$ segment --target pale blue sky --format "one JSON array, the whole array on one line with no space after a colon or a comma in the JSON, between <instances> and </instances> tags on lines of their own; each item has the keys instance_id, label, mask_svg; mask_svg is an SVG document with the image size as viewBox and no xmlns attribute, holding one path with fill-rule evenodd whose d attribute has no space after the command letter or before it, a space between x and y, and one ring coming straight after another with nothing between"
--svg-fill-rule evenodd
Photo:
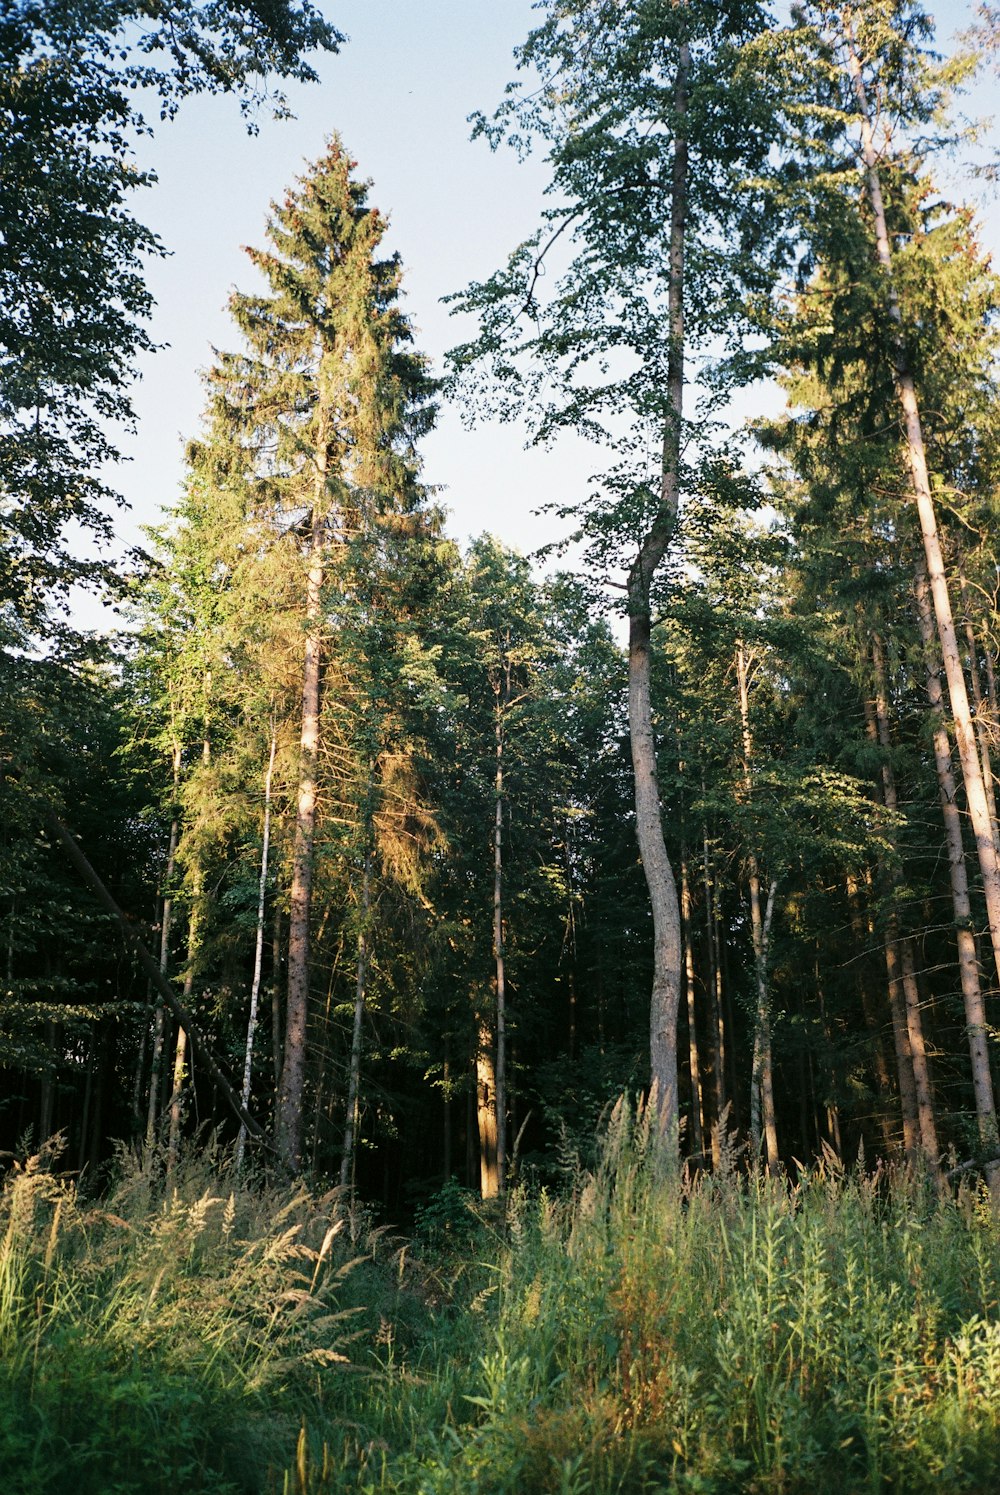
<instances>
[{"instance_id":1,"label":"pale blue sky","mask_svg":"<svg viewBox=\"0 0 1000 1495\"><path fill-rule=\"evenodd\" d=\"M183 441L197 432L203 400L199 371L211 362L211 348L238 345L225 305L232 286L252 287L252 273L240 245L262 243L267 207L336 129L372 186L371 200L391 216L390 245L401 252L406 270L407 308L418 330L418 346L439 363L445 349L461 339L463 329L440 304L440 297L491 271L535 225L545 179L541 161L519 164L509 149L493 154L483 141L470 142L467 117L474 109L492 110L513 74L512 51L533 24L531 0L327 0L323 7L350 39L338 56L320 59L321 84L289 90L296 119L278 122L261 116L259 135L249 138L232 99L189 100L177 121L142 146L142 164L154 166L160 181L136 201L137 214L160 234L172 256L152 265L150 280L157 302L152 336L168 346L146 360L135 401L140 423L136 436L123 444L132 460L111 476L132 507L117 523L126 544L176 499L182 475ZM600 464L592 449L567 439L553 451L524 451L522 429L485 424L467 431L455 409L444 409L438 430L424 444L426 480L442 487L451 533L462 539L487 529L526 552L559 535L560 521L532 512L547 501L569 502L585 494L588 475ZM973 5L948 0L936 7L941 37L967 22ZM991 247L1000 250L997 203L984 201ZM975 103L979 111L991 109L993 86L984 84ZM80 622L97 621L91 604L83 605Z\"/></svg>"}]
</instances>

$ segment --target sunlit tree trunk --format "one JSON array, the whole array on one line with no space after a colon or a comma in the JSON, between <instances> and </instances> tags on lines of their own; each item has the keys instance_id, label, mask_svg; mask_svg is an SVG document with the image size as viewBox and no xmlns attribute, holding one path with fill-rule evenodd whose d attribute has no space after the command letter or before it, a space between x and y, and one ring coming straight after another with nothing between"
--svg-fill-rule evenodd
<instances>
[{"instance_id":1,"label":"sunlit tree trunk","mask_svg":"<svg viewBox=\"0 0 1000 1495\"><path fill-rule=\"evenodd\" d=\"M495 1071L492 1050L492 1037L489 1024L482 1020L479 1029L475 1068L476 1082L476 1111L478 1127L481 1195L484 1199L496 1197L500 1190L500 1184L497 1154L497 1113Z\"/></svg>"},{"instance_id":2,"label":"sunlit tree trunk","mask_svg":"<svg viewBox=\"0 0 1000 1495\"><path fill-rule=\"evenodd\" d=\"M653 981L650 1012L651 1081L659 1133L669 1158L676 1156L678 1133L677 1027L681 980L681 929L677 890L663 835L651 703L650 664L651 619L650 600L652 581L673 534L678 514L683 407L684 357L684 265L688 183L688 148L685 134L690 55L687 43L681 43L674 92L675 143L672 169L668 293L669 348L667 374L667 413L664 425L660 505L656 520L644 539L628 576L627 593L629 619L628 698L630 738L635 786L636 832L651 905L653 924Z\"/></svg>"}]
</instances>

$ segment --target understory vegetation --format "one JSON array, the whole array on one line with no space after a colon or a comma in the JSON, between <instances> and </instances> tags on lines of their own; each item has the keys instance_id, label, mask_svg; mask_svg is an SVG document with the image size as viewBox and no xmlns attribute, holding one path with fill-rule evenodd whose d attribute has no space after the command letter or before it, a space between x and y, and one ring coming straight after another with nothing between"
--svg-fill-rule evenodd
<instances>
[{"instance_id":1,"label":"understory vegetation","mask_svg":"<svg viewBox=\"0 0 1000 1495\"><path fill-rule=\"evenodd\" d=\"M167 1158L119 1156L115 1182L100 1202L86 1199L49 1151L14 1169L3 1188L0 1259L0 1461L6 1492L295 1492L540 1492L987 1490L1000 1474L1000 1229L982 1184L962 1181L954 1194L908 1172L843 1170L832 1157L793 1181L740 1172L732 1155L712 1177L664 1172L644 1121L618 1104L593 1170L568 1157L560 1191L513 1191L503 1216L452 1182L422 1209L411 1241L389 1234L334 1192L239 1181L223 1153L192 1154L165 1173Z\"/></svg>"}]
</instances>

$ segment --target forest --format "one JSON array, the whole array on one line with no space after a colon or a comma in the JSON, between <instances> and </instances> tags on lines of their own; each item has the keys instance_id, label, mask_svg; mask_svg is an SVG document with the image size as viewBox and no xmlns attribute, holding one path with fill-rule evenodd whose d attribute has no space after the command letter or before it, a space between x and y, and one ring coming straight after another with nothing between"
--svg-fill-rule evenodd
<instances>
[{"instance_id":1,"label":"forest","mask_svg":"<svg viewBox=\"0 0 1000 1495\"><path fill-rule=\"evenodd\" d=\"M539 0L505 94L469 122L484 148L543 158L548 185L536 231L448 300L471 333L439 368L420 350L379 190L334 131L291 183L256 181L268 222L229 301L230 343L212 352L179 500L122 556L115 475L139 362L153 351L148 264L165 248L135 214L147 143L201 94L222 93L251 126L329 53L351 66L333 0L7 0L0 10L0 1469L3 1490L241 1495L989 1491L1000 1481L1000 698L1000 285L978 216L1000 171L967 99L1000 70L1000 8L970 8L957 39L916 0ZM535 443L585 438L595 476L547 495L564 538L527 557L504 540L501 512L469 544L456 541L421 448L443 407L459 405L469 425L522 420ZM81 593L116 609L110 630L80 625Z\"/></svg>"}]
</instances>

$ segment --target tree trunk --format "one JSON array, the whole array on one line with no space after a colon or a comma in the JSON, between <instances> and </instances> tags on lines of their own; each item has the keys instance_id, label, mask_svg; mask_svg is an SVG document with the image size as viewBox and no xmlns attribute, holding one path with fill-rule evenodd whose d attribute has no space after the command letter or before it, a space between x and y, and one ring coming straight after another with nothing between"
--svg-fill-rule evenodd
<instances>
[{"instance_id":1,"label":"tree trunk","mask_svg":"<svg viewBox=\"0 0 1000 1495\"><path fill-rule=\"evenodd\" d=\"M326 518L318 495L313 510L306 601L298 794L294 837L287 963L287 998L283 1064L276 1105L275 1144L283 1166L291 1173L297 1173L301 1164L303 1105L306 1061L310 971L310 914L318 786L322 641L322 594L326 555ZM325 478L325 459L320 466Z\"/></svg>"},{"instance_id":2,"label":"tree trunk","mask_svg":"<svg viewBox=\"0 0 1000 1495\"><path fill-rule=\"evenodd\" d=\"M702 826L703 861L703 882L705 893L706 938L708 962L708 988L712 1023L713 1083L715 1106L715 1123L711 1129L713 1167L718 1169L721 1163L720 1142L720 1130L726 1110L726 1081L725 1076L726 1054L725 1028L720 976L717 957L715 891L712 873L707 823Z\"/></svg>"},{"instance_id":3,"label":"tree trunk","mask_svg":"<svg viewBox=\"0 0 1000 1495\"><path fill-rule=\"evenodd\" d=\"M679 501L684 369L684 322L683 313L685 226L687 203L688 147L685 132L690 57L687 42L681 42L674 92L675 143L672 169L668 301L670 335L667 376L668 407L664 425L660 507L629 573L627 588L629 623L628 698L630 740L635 783L636 835L650 899L653 924L653 979L650 1013L651 1088L659 1133L668 1159L676 1159L678 1142L677 1027L681 980L681 930L677 891L664 840L657 775L650 686L651 586L676 525Z\"/></svg>"},{"instance_id":4,"label":"tree trunk","mask_svg":"<svg viewBox=\"0 0 1000 1495\"><path fill-rule=\"evenodd\" d=\"M181 761L181 745L176 740L172 746L172 760L174 811L172 817L164 882L166 889L162 902L160 933L159 967L162 975L166 977L169 959L169 944L172 915L172 900L169 890L174 870L179 834L179 820L176 809L178 796ZM146 1146L151 1147L155 1139L157 1111L164 1046L166 1014L162 1000L158 1000L155 1007L154 1026L148 1098L146 1133Z\"/></svg>"},{"instance_id":5,"label":"tree trunk","mask_svg":"<svg viewBox=\"0 0 1000 1495\"><path fill-rule=\"evenodd\" d=\"M979 745L985 790L995 845L1000 847L1000 835L990 750L990 738L992 719L983 696L978 660L978 647L968 601L968 593L964 574L960 574L960 586L963 606L964 628L968 649L970 678L975 715L974 722L977 741ZM923 583L926 591L926 575Z\"/></svg>"},{"instance_id":6,"label":"tree trunk","mask_svg":"<svg viewBox=\"0 0 1000 1495\"><path fill-rule=\"evenodd\" d=\"M885 275L888 311L894 328L893 345L896 385L903 419L912 493L919 519L927 574L965 788L982 877L995 964L1000 976L1000 869L960 652L929 478L919 407L907 351L901 310L895 283L875 145L861 66L856 53L849 15L843 17L848 67L861 119L862 152L866 170L868 194L875 224L878 261Z\"/></svg>"},{"instance_id":7,"label":"tree trunk","mask_svg":"<svg viewBox=\"0 0 1000 1495\"><path fill-rule=\"evenodd\" d=\"M507 1167L506 1086L507 1055L506 1040L506 995L503 905L503 861L502 848L504 791L503 768L504 732L504 710L510 695L510 666L508 662L504 691L497 686L495 708L495 790L494 843L493 916L493 951L495 966L496 1010L496 1065L495 1069L496 1163L499 1193L505 1192Z\"/></svg>"},{"instance_id":8,"label":"tree trunk","mask_svg":"<svg viewBox=\"0 0 1000 1495\"><path fill-rule=\"evenodd\" d=\"M692 936L691 899L686 859L682 847L681 868L681 910L685 957L685 969L691 1091L691 1117L690 1140L693 1155L703 1162L705 1150L704 1139L703 1102L696 1021L695 976Z\"/></svg>"},{"instance_id":9,"label":"tree trunk","mask_svg":"<svg viewBox=\"0 0 1000 1495\"><path fill-rule=\"evenodd\" d=\"M994 1092L990 1069L986 1017L973 928L972 911L956 787L952 765L951 748L944 717L944 703L930 597L925 570L921 565L917 571L915 590L919 625L924 652L927 693L932 713L934 751L948 855L960 974L980 1141L985 1148L996 1152L999 1143Z\"/></svg>"},{"instance_id":10,"label":"tree trunk","mask_svg":"<svg viewBox=\"0 0 1000 1495\"><path fill-rule=\"evenodd\" d=\"M939 1156L931 1086L922 1024L920 996L915 972L912 940L902 935L898 916L894 908L889 915L887 957L891 948L896 959L895 968L890 967L890 983L895 978L902 988L906 1027L911 1061L921 1147L926 1158L934 1165ZM883 643L877 633L872 635L872 657L875 681L875 699L874 703L876 739L882 751L881 779L884 804L893 816L898 815L898 798L892 761L892 746L889 727L887 678ZM897 864L891 868L889 876L892 895L901 887L902 875Z\"/></svg>"},{"instance_id":11,"label":"tree trunk","mask_svg":"<svg viewBox=\"0 0 1000 1495\"><path fill-rule=\"evenodd\" d=\"M755 852L751 851L748 858L748 876L757 996L755 1015L750 1106L751 1150L755 1166L760 1157L763 1144L767 1171L774 1172L779 1165L774 1100L770 999L767 972L770 931L778 882L774 878L770 884L765 911L761 907L759 863ZM751 803L753 746L749 718L749 673L752 662L742 641L737 644L735 657L743 752L743 778L747 804Z\"/></svg>"},{"instance_id":12,"label":"tree trunk","mask_svg":"<svg viewBox=\"0 0 1000 1495\"><path fill-rule=\"evenodd\" d=\"M357 948L357 971L344 1140L339 1179L341 1188L346 1188L353 1180L353 1167L358 1125L360 1085L360 1068L369 958L369 921L371 901L371 878L373 857L372 832L369 824L366 832L368 841L365 851Z\"/></svg>"},{"instance_id":13,"label":"tree trunk","mask_svg":"<svg viewBox=\"0 0 1000 1495\"><path fill-rule=\"evenodd\" d=\"M269 759L264 788L264 808L253 975L252 980L241 1101L244 1110L248 1109L250 1097L254 1043L258 1019L258 1009L263 963L264 927L269 856L271 809L271 792L276 750L276 727L272 720L272 726ZM241 1121L236 1144L235 1165L237 1173L241 1170L247 1134L245 1124Z\"/></svg>"}]
</instances>

